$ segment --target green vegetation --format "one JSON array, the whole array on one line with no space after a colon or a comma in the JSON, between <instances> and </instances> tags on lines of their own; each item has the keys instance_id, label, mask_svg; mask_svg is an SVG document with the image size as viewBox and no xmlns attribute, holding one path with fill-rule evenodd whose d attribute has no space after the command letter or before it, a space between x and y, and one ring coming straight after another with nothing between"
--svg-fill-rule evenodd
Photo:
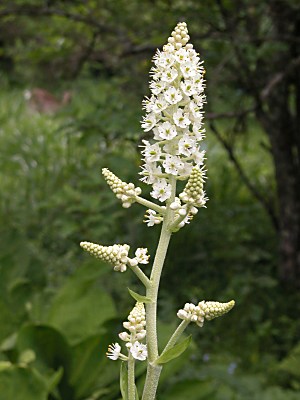
<instances>
[{"instance_id":1,"label":"green vegetation","mask_svg":"<svg viewBox=\"0 0 300 400\"><path fill-rule=\"evenodd\" d=\"M122 33L125 28L131 43L119 41L107 31L109 42L100 42L74 73L70 60L86 48L93 36L93 26L70 20L64 25L60 17L49 17L48 24L40 24L34 15L1 17L7 3L0 6L0 22L5 32L1 43L0 148L0 400L120 400L117 364L104 357L108 344L116 340L121 324L132 307L133 300L124 288L137 289L135 277L128 273L118 274L82 252L78 242L88 239L106 244L118 241L137 247L147 246L150 252L156 245L156 230L136 223L143 218L143 209L136 204L125 213L100 175L102 166L118 172L123 181L133 180L139 170L140 158L138 141L142 140L140 126L142 97L146 92L149 54L166 36L181 14L191 21L190 31L200 43L207 70L209 111L220 114L235 110L238 105L252 106L250 93L233 80L233 69L225 69L228 86L215 83L219 55L226 53L229 43L200 37L205 29L198 26L198 19L219 22L215 4L174 1L169 14L163 1L157 1L158 19L149 10L151 2L143 2L142 13L136 1L122 2L116 7L107 2L88 1L89 6L98 10L94 18L113 30L119 23ZM193 330L193 343L181 358L174 360L163 370L159 395L160 400L297 400L300 392L299 310L300 296L294 285L283 283L279 270L278 235L266 210L249 190L207 120L208 207L200 212L190 227L174 236L163 277L159 311L162 335L167 342L177 310L187 301L235 298L236 306L227 317ZM231 145L246 174L263 194L275 196L274 160L269 148L269 140L254 113L245 120L218 119L214 124ZM32 112L23 92L37 86L46 87L53 93L61 94L66 88L72 91L72 102L52 115ZM245 52L254 71L256 61L281 51L280 45L268 43L255 54L248 46ZM83 3L57 1L54 8L89 15ZM40 6L38 1L15 1L15 6ZM132 51L142 45L149 45L150 51L146 54ZM36 33L37 24L42 27L39 48ZM14 69L3 70L10 62L14 64ZM140 364L137 377L141 376L144 367ZM121 56L127 48L131 56ZM47 76L53 76L53 82L47 82ZM136 381L139 390L141 378Z\"/></svg>"}]
</instances>

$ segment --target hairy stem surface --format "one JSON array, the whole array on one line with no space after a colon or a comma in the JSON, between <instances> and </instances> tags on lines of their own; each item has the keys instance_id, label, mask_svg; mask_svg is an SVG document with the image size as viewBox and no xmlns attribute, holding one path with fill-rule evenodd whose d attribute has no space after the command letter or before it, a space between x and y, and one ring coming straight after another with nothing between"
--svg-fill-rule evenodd
<instances>
[{"instance_id":1,"label":"hairy stem surface","mask_svg":"<svg viewBox=\"0 0 300 400\"><path fill-rule=\"evenodd\" d=\"M135 360L131 354L130 353L128 360L128 400L135 400Z\"/></svg>"},{"instance_id":2,"label":"hairy stem surface","mask_svg":"<svg viewBox=\"0 0 300 400\"><path fill-rule=\"evenodd\" d=\"M157 298L161 274L170 240L172 234L169 227L173 217L173 211L171 210L169 205L174 201L176 190L176 181L174 178L170 178L172 189L172 194L166 206L166 213L164 218L159 241L152 269L150 280L150 285L147 290L147 297L151 299L151 303L146 304L146 323L148 355L148 362L147 373L142 400L154 400L161 370L161 366L154 364L158 356L157 320Z\"/></svg>"}]
</instances>

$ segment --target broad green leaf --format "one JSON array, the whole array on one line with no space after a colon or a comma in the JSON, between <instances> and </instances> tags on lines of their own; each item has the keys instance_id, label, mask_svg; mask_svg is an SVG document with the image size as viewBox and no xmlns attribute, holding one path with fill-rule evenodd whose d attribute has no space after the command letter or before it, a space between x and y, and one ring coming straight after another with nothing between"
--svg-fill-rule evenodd
<instances>
[{"instance_id":1,"label":"broad green leaf","mask_svg":"<svg viewBox=\"0 0 300 400\"><path fill-rule=\"evenodd\" d=\"M58 292L50 308L48 320L49 324L58 329L65 334L68 340L72 345L80 342L90 336L97 334L101 329L102 324L115 316L115 307L112 299L108 294L104 292L102 287L98 284L98 277L102 274L101 263L98 271L84 271L87 273L78 273L70 279Z\"/></svg>"},{"instance_id":2,"label":"broad green leaf","mask_svg":"<svg viewBox=\"0 0 300 400\"><path fill-rule=\"evenodd\" d=\"M178 357L179 356L186 350L189 345L191 341L191 336L190 336L186 338L186 339L179 343L175 345L175 346L168 350L159 357L156 362L159 364L163 364L168 362Z\"/></svg>"},{"instance_id":3,"label":"broad green leaf","mask_svg":"<svg viewBox=\"0 0 300 400\"><path fill-rule=\"evenodd\" d=\"M43 379L34 369L21 367L17 366L12 366L9 368L3 369L0 373L0 400L47 400L48 396L48 392L45 381Z\"/></svg>"},{"instance_id":4,"label":"broad green leaf","mask_svg":"<svg viewBox=\"0 0 300 400\"><path fill-rule=\"evenodd\" d=\"M300 343L294 347L287 356L280 363L278 367L280 370L285 371L292 375L296 377L300 377Z\"/></svg>"},{"instance_id":5,"label":"broad green leaf","mask_svg":"<svg viewBox=\"0 0 300 400\"><path fill-rule=\"evenodd\" d=\"M36 360L32 362L34 366L43 371L56 370L61 367L67 369L70 362L70 356L71 352L68 344L62 334L54 328L46 325L31 324L24 327L20 331L17 340L17 348L20 354L23 354L29 350L35 353Z\"/></svg>"},{"instance_id":6,"label":"broad green leaf","mask_svg":"<svg viewBox=\"0 0 300 400\"><path fill-rule=\"evenodd\" d=\"M123 361L121 364L120 373L120 388L123 400L128 400L128 376L127 363Z\"/></svg>"},{"instance_id":7,"label":"broad green leaf","mask_svg":"<svg viewBox=\"0 0 300 400\"><path fill-rule=\"evenodd\" d=\"M135 400L139 400L139 396L138 391L136 385L135 386Z\"/></svg>"},{"instance_id":8,"label":"broad green leaf","mask_svg":"<svg viewBox=\"0 0 300 400\"><path fill-rule=\"evenodd\" d=\"M139 294L135 292L128 288L128 290L131 296L137 301L143 303L150 303L153 301L147 297Z\"/></svg>"},{"instance_id":9,"label":"broad green leaf","mask_svg":"<svg viewBox=\"0 0 300 400\"><path fill-rule=\"evenodd\" d=\"M215 395L216 391L215 386L210 382L204 382L197 380L183 380L185 381L178 382L171 386L167 392L163 394L162 398L165 400L209 400L215 399Z\"/></svg>"},{"instance_id":10,"label":"broad green leaf","mask_svg":"<svg viewBox=\"0 0 300 400\"><path fill-rule=\"evenodd\" d=\"M105 355L108 346L111 342L111 332L113 328L110 326L115 326L115 321L108 327L110 328L108 333L91 336L80 343L72 346L72 361L70 369L68 372L68 382L73 388L73 395L74 399L84 399L90 396L93 391L95 391L106 388L111 385L117 383L118 387L119 367L118 363L112 363Z\"/></svg>"}]
</instances>

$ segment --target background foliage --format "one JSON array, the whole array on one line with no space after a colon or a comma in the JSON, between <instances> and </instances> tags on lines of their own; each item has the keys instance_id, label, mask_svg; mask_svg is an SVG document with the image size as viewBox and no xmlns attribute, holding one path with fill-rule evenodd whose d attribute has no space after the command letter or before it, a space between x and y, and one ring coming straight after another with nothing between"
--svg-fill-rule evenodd
<instances>
[{"instance_id":1,"label":"background foliage","mask_svg":"<svg viewBox=\"0 0 300 400\"><path fill-rule=\"evenodd\" d=\"M109 343L116 341L123 321L134 304L125 287L139 291L138 283L130 273L120 274L83 254L78 244L84 239L109 245L116 242L130 243L131 247L147 246L153 256L159 230L141 225L144 210L138 205L124 211L107 187L100 173L102 167L108 167L124 180L137 183L140 160L139 145L142 138L140 127L142 97L148 93L147 82L151 56L157 46L161 46L179 19L187 21L193 44L205 60L208 87L207 126L208 208L201 211L192 224L173 236L163 276L159 307L161 343L166 342L175 326L176 311L187 301L236 299L236 307L227 317L206 324L201 330L191 327L194 343L181 358L173 361L163 370L159 398L163 400L190 399L229 400L297 400L300 390L299 293L294 285L284 283L278 272L280 262L277 231L268 211L249 187L249 181L263 194L275 196L276 182L269 139L253 111L240 119L239 111L253 107L252 98L248 88L235 80L235 63L230 42L218 27L222 25L218 1L99 1L19 1L1 1L0 10L0 76L1 82L0 105L0 235L0 400L74 400L119 399L119 365L106 359L105 352ZM265 12L268 1L245 1L234 3L224 0L224 8L243 23L250 14L253 21L260 21L259 32L262 38L268 37L271 21ZM33 112L23 92L41 86L59 98L65 89L72 92L71 103L51 114ZM269 72L263 61L281 53L286 43L266 40L262 44L246 41L241 48L251 71L261 62L260 79ZM138 370L138 389L142 387L145 366L141 363ZM234 153L233 159L221 139L225 139ZM297 3L291 0L285 3L298 12ZM235 40L244 38L241 30ZM240 175L239 165L247 176Z\"/></svg>"}]
</instances>

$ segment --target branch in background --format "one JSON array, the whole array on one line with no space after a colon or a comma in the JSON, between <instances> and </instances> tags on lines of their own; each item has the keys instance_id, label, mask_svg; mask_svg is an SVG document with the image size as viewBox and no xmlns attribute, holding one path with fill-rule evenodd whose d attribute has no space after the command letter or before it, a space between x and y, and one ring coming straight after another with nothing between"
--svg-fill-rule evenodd
<instances>
[{"instance_id":1,"label":"branch in background","mask_svg":"<svg viewBox=\"0 0 300 400\"><path fill-rule=\"evenodd\" d=\"M72 76L73 79L77 78L81 71L85 63L87 62L94 50L95 45L97 37L98 37L98 32L94 32L92 36L92 38L85 49L82 52L77 62L76 68L74 70Z\"/></svg>"},{"instance_id":2,"label":"branch in background","mask_svg":"<svg viewBox=\"0 0 300 400\"><path fill-rule=\"evenodd\" d=\"M211 120L210 127L212 131L223 146L227 152L230 160L234 165L241 179L246 186L252 194L262 205L266 211L270 218L275 230L278 230L279 225L278 222L278 218L273 205L269 198L265 198L262 194L250 180L236 156L234 152L233 148L222 136L214 123Z\"/></svg>"},{"instance_id":3,"label":"branch in background","mask_svg":"<svg viewBox=\"0 0 300 400\"><path fill-rule=\"evenodd\" d=\"M275 87L280 83L289 75L300 66L300 56L291 61L286 67L284 71L281 71L281 72L274 75L270 80L266 86L261 92L261 98L264 100L268 97Z\"/></svg>"},{"instance_id":4,"label":"branch in background","mask_svg":"<svg viewBox=\"0 0 300 400\"><path fill-rule=\"evenodd\" d=\"M80 22L87 25L95 27L100 32L104 32L116 34L122 36L124 33L120 28L112 27L106 22L102 23L97 19L94 18L90 15L85 15L73 13L68 11L56 8L46 7L27 5L20 6L14 5L10 5L3 9L0 9L0 18L11 16L30 16L34 17L43 16L58 16L72 20L76 22Z\"/></svg>"},{"instance_id":5,"label":"branch in background","mask_svg":"<svg viewBox=\"0 0 300 400\"><path fill-rule=\"evenodd\" d=\"M237 118L241 118L254 111L255 111L255 107L250 108L245 110L234 111L232 112L218 113L206 113L205 115L206 119L213 120L218 119Z\"/></svg>"}]
</instances>

